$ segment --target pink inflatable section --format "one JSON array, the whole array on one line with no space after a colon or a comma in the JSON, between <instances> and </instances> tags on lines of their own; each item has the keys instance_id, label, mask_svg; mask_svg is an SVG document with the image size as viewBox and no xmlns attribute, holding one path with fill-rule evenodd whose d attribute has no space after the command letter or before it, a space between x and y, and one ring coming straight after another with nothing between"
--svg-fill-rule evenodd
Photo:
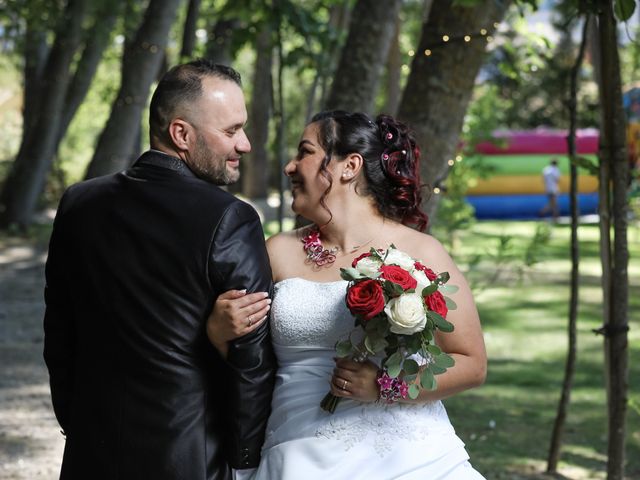
<instances>
[{"instance_id":1,"label":"pink inflatable section","mask_svg":"<svg viewBox=\"0 0 640 480\"><path fill-rule=\"evenodd\" d=\"M560 130L537 129L525 131L496 131L493 135L497 143L483 142L477 145L476 153L491 155L502 154L567 154L567 148L566 136L569 132ZM596 154L598 149L598 129L579 129L576 134L577 154Z\"/></svg>"}]
</instances>

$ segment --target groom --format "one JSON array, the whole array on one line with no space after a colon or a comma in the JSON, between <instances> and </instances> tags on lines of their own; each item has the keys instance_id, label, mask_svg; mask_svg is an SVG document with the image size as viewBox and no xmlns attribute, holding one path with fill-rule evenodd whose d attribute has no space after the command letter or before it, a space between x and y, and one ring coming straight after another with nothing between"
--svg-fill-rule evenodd
<instances>
[{"instance_id":1,"label":"groom","mask_svg":"<svg viewBox=\"0 0 640 480\"><path fill-rule=\"evenodd\" d=\"M209 480L230 478L230 468L243 469L257 466L269 410L275 368L267 321L247 328L248 334L230 343L224 359L208 341L204 324L218 294L233 288L265 293L271 290L271 274L259 218L252 208L216 186L237 182L241 157L251 149L243 128L247 115L238 73L231 68L200 60L172 68L159 82L150 106L151 147L129 170L74 185L63 196L55 219L46 268L45 361L49 369L54 411L66 437L61 480Z\"/></svg>"}]
</instances>

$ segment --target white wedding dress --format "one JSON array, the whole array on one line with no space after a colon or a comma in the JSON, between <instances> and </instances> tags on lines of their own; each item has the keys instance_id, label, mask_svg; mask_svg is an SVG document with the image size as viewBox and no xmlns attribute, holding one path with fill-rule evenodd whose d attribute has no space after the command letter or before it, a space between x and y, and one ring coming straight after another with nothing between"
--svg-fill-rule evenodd
<instances>
[{"instance_id":1,"label":"white wedding dress","mask_svg":"<svg viewBox=\"0 0 640 480\"><path fill-rule=\"evenodd\" d=\"M290 278L276 283L273 301L271 327L274 346L279 366L261 462L253 477L258 480L312 480L361 479L372 480L395 479L448 480L484 479L470 466L463 442L456 435L441 401L420 405L363 403L342 399L333 415L320 409L320 402L329 389L329 382L333 371L336 341L347 338L355 323L345 304L346 281L320 283L297 278Z\"/></svg>"}]
</instances>

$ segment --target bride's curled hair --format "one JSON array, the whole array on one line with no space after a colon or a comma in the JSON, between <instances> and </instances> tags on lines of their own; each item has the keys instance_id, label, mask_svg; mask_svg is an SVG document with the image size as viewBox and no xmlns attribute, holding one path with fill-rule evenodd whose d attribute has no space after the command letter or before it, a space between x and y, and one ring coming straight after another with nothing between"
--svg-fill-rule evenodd
<instances>
[{"instance_id":1,"label":"bride's curled hair","mask_svg":"<svg viewBox=\"0 0 640 480\"><path fill-rule=\"evenodd\" d=\"M426 215L420 208L422 198L419 170L420 149L416 144L413 132L404 124L387 115L379 115L374 121L365 114L337 110L318 113L312 118L311 123L319 123L319 142L327 154L322 166L326 173L326 166L333 157L343 158L352 153L359 153L364 159L363 170L366 184L363 191L355 190L360 194L373 196L378 209L382 215L423 231L426 227L428 220Z\"/></svg>"}]
</instances>

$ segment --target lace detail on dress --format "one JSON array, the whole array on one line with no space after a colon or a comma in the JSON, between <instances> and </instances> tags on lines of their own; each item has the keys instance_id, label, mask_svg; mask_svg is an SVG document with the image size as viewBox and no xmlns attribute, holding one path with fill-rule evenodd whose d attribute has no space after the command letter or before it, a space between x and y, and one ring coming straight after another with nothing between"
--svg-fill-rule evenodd
<instances>
[{"instance_id":1,"label":"lace detail on dress","mask_svg":"<svg viewBox=\"0 0 640 480\"><path fill-rule=\"evenodd\" d=\"M420 405L404 405L400 404L388 405L375 404L362 406L358 414L354 413L345 418L337 414L316 430L316 436L340 441L345 444L345 450L349 450L356 444L363 441L369 437L377 454L383 457L396 446L398 439L409 440L423 440L436 429L443 429L452 430L444 407L440 401ZM425 418L431 421L425 422Z\"/></svg>"},{"instance_id":2,"label":"lace detail on dress","mask_svg":"<svg viewBox=\"0 0 640 480\"><path fill-rule=\"evenodd\" d=\"M345 339L354 326L353 317L346 307L345 300L347 281L339 281L323 283L309 281L301 278L294 277L276 283L272 311L272 336L275 344L291 346L318 346L334 348L336 341Z\"/></svg>"}]
</instances>

